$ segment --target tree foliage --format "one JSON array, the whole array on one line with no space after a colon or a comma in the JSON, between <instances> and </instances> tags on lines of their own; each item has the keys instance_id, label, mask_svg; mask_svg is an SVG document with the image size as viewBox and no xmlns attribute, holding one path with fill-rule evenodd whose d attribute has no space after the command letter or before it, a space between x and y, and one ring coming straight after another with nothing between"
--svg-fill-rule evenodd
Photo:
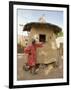
<instances>
[{"instance_id":1,"label":"tree foliage","mask_svg":"<svg viewBox=\"0 0 71 90\"><path fill-rule=\"evenodd\" d=\"M57 34L55 35L58 37L63 37L63 32L62 31Z\"/></svg>"}]
</instances>

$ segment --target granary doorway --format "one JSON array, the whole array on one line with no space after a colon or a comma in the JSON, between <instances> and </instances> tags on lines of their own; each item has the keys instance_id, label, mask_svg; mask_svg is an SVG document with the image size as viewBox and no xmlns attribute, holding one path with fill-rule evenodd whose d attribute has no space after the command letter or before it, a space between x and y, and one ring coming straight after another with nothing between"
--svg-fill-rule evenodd
<instances>
[{"instance_id":1,"label":"granary doorway","mask_svg":"<svg viewBox=\"0 0 71 90\"><path fill-rule=\"evenodd\" d=\"M46 42L46 35L44 34L39 34L39 41L42 42Z\"/></svg>"}]
</instances>

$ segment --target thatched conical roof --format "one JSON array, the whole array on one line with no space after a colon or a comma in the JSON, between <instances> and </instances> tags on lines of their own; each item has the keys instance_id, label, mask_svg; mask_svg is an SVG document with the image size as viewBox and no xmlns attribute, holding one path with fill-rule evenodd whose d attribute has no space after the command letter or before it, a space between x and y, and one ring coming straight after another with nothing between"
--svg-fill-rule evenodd
<instances>
[{"instance_id":1,"label":"thatched conical roof","mask_svg":"<svg viewBox=\"0 0 71 90\"><path fill-rule=\"evenodd\" d=\"M45 27L48 31L48 29L52 30L56 33L60 32L61 30L62 32L62 28L56 25L49 23L44 23L34 22L30 22L32 23L28 23L24 26L23 31L30 31L32 27L39 28L43 26L44 29Z\"/></svg>"}]
</instances>

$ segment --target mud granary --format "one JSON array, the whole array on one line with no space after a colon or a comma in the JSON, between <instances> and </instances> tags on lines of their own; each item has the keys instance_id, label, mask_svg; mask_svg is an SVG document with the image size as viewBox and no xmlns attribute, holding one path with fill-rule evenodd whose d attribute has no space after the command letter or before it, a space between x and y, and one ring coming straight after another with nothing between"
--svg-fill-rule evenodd
<instances>
[{"instance_id":1,"label":"mud granary","mask_svg":"<svg viewBox=\"0 0 71 90\"><path fill-rule=\"evenodd\" d=\"M37 49L37 63L44 64L48 64L53 62L57 62L58 60L58 54L56 42L56 34L60 32L62 30L59 26L49 23L43 22L45 23L41 22L32 22L28 23L24 26L23 31L25 31L30 32L28 36L29 38L28 42L29 42L30 45L32 38L35 38L37 42L44 42L44 47L40 48Z\"/></svg>"}]
</instances>

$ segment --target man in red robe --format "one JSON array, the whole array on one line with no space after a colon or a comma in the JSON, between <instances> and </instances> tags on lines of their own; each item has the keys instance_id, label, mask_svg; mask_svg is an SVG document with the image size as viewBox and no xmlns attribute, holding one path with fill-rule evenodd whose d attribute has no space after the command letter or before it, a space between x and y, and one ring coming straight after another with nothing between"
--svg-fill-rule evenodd
<instances>
[{"instance_id":1,"label":"man in red robe","mask_svg":"<svg viewBox=\"0 0 71 90\"><path fill-rule=\"evenodd\" d=\"M24 53L28 54L28 57L27 66L29 66L29 70L35 69L34 70L35 72L36 62L36 57L37 59L36 55L36 51L38 47L43 47L43 44L41 43L37 43L35 42L37 41L33 40L31 45L28 46L24 49Z\"/></svg>"}]
</instances>

